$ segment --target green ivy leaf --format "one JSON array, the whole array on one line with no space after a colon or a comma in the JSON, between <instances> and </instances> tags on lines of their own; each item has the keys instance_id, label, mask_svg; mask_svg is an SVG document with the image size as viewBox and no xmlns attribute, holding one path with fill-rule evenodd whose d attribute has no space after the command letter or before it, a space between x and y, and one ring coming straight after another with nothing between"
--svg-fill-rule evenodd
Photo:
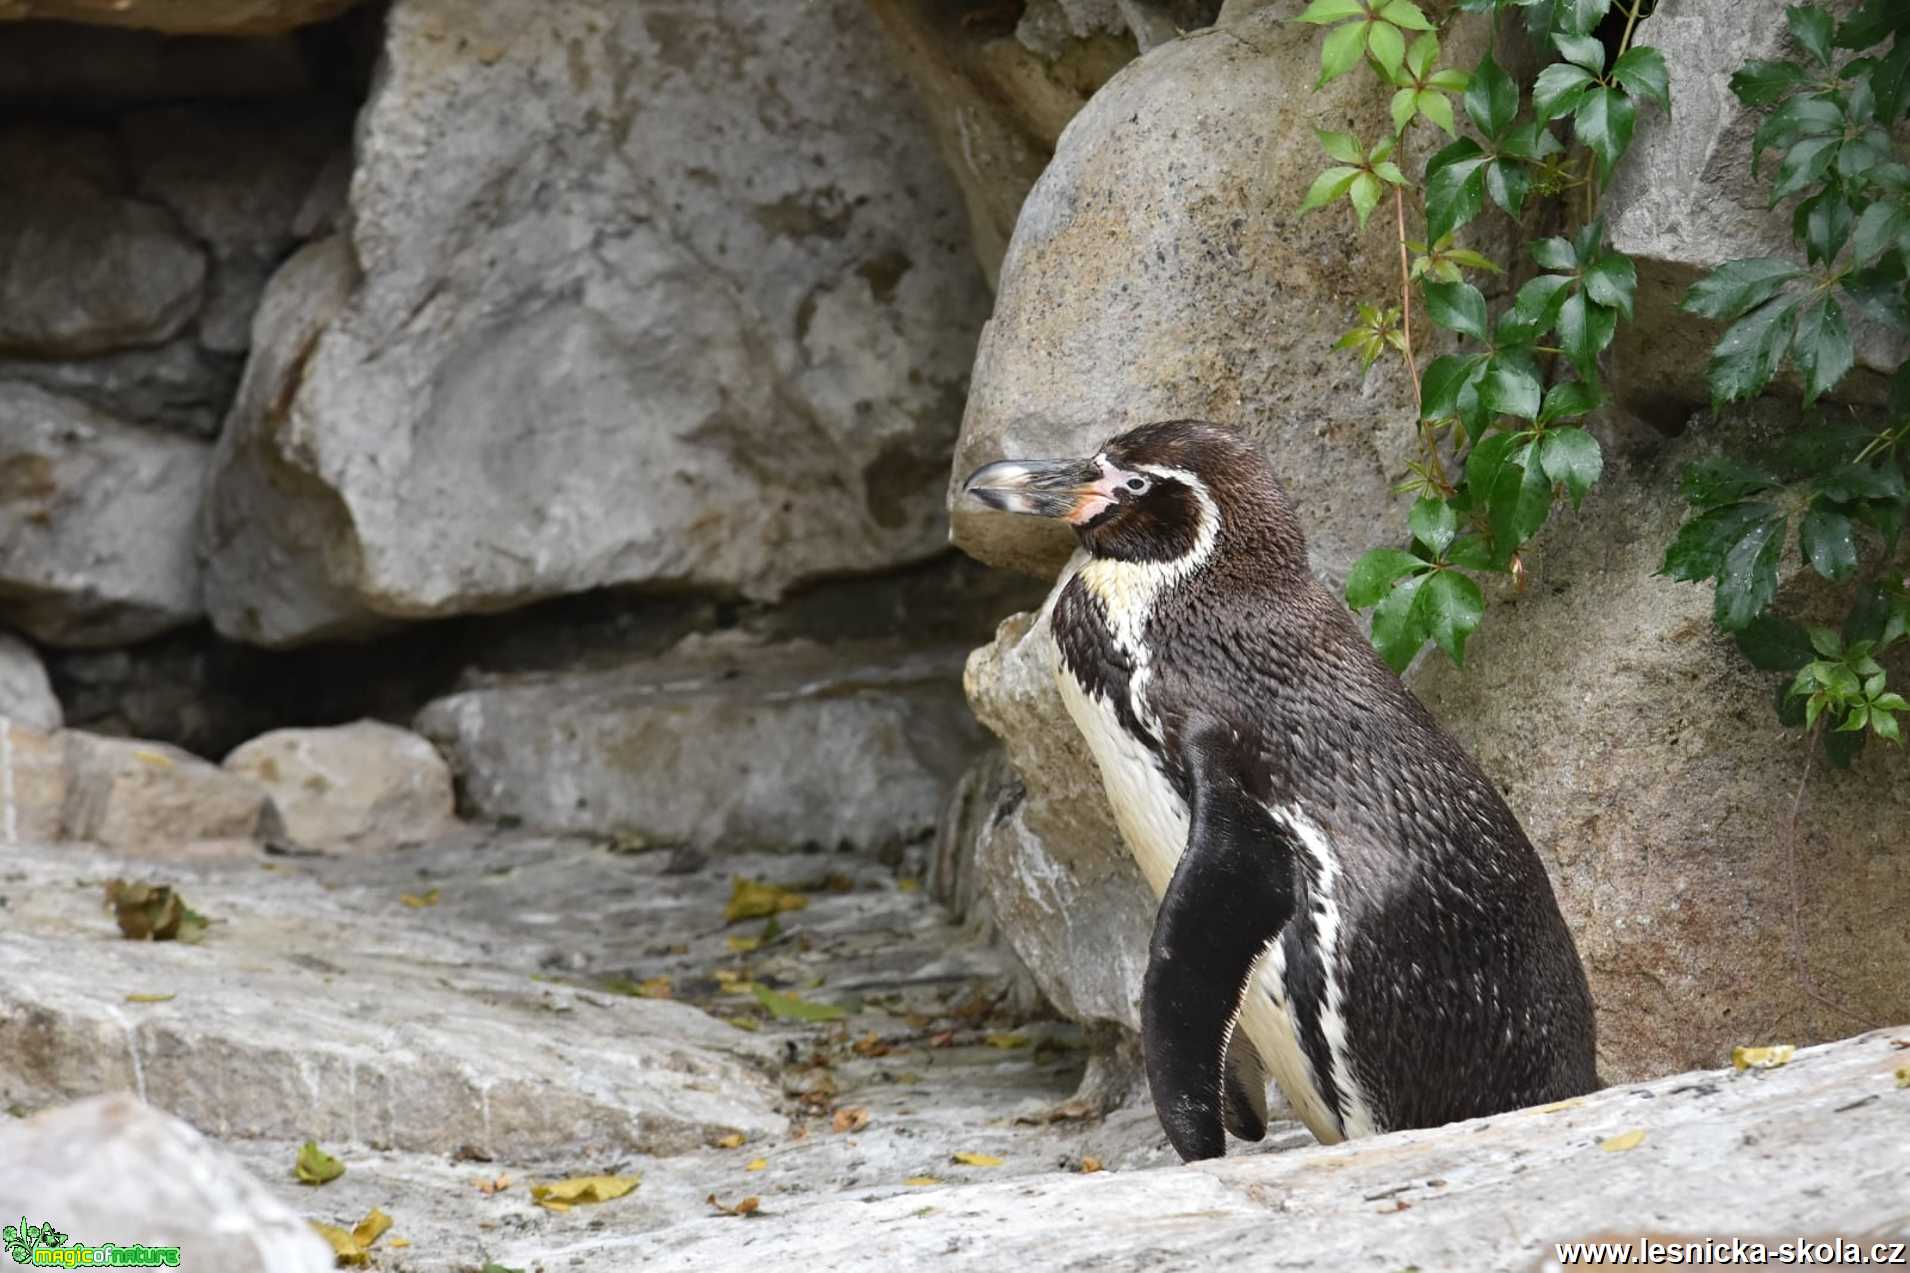
<instances>
[{"instance_id":1,"label":"green ivy leaf","mask_svg":"<svg viewBox=\"0 0 1910 1273\"><path fill-rule=\"evenodd\" d=\"M1761 501L1729 504L1709 511L1681 525L1660 566L1659 573L1675 580L1693 582L1716 577L1723 571L1727 554L1751 529L1775 519L1782 520L1783 514L1773 505Z\"/></svg>"},{"instance_id":2,"label":"green ivy leaf","mask_svg":"<svg viewBox=\"0 0 1910 1273\"><path fill-rule=\"evenodd\" d=\"M1812 5L1796 5L1786 9L1787 24L1794 39L1821 64L1827 67L1831 65L1831 49L1833 30L1833 19L1829 13Z\"/></svg>"},{"instance_id":3,"label":"green ivy leaf","mask_svg":"<svg viewBox=\"0 0 1910 1273\"><path fill-rule=\"evenodd\" d=\"M1349 22L1332 30L1322 43L1321 60L1321 74L1315 88L1321 87L1349 71L1359 63L1366 46L1366 22Z\"/></svg>"},{"instance_id":4,"label":"green ivy leaf","mask_svg":"<svg viewBox=\"0 0 1910 1273\"><path fill-rule=\"evenodd\" d=\"M1910 251L1901 246L1901 240L1906 230L1910 230L1910 212L1903 204L1892 201L1878 201L1867 207L1858 219L1851 238L1852 262L1859 267L1871 264L1885 252L1896 248L1910 258Z\"/></svg>"},{"instance_id":5,"label":"green ivy leaf","mask_svg":"<svg viewBox=\"0 0 1910 1273\"><path fill-rule=\"evenodd\" d=\"M1663 109L1670 110L1669 81L1668 70L1663 56L1657 49L1646 47L1634 47L1621 56L1613 65L1611 73L1613 79L1632 96L1656 103Z\"/></svg>"},{"instance_id":6,"label":"green ivy leaf","mask_svg":"<svg viewBox=\"0 0 1910 1273\"><path fill-rule=\"evenodd\" d=\"M1539 380L1530 371L1501 359L1495 359L1478 386L1481 404L1493 414L1509 414L1528 420L1534 419L1539 411L1541 397Z\"/></svg>"},{"instance_id":7,"label":"green ivy leaf","mask_svg":"<svg viewBox=\"0 0 1910 1273\"><path fill-rule=\"evenodd\" d=\"M1788 282L1803 276L1805 271L1784 258L1768 257L1731 261L1719 267L1693 284L1682 301L1682 309L1712 319L1733 320L1772 297Z\"/></svg>"},{"instance_id":8,"label":"green ivy leaf","mask_svg":"<svg viewBox=\"0 0 1910 1273\"><path fill-rule=\"evenodd\" d=\"M1802 67L1790 62L1753 60L1745 63L1729 80L1729 88L1743 104L1755 108L1773 104L1809 79Z\"/></svg>"},{"instance_id":9,"label":"green ivy leaf","mask_svg":"<svg viewBox=\"0 0 1910 1273\"><path fill-rule=\"evenodd\" d=\"M1472 74L1463 100L1468 116L1485 136L1496 139L1510 127L1518 110L1519 92L1516 84L1487 51Z\"/></svg>"},{"instance_id":10,"label":"green ivy leaf","mask_svg":"<svg viewBox=\"0 0 1910 1273\"><path fill-rule=\"evenodd\" d=\"M1346 603L1354 609L1363 609L1374 605L1384 598L1402 576L1431 569L1430 563L1400 549L1378 548L1367 551L1354 565L1348 575L1345 590Z\"/></svg>"},{"instance_id":11,"label":"green ivy leaf","mask_svg":"<svg viewBox=\"0 0 1910 1273\"><path fill-rule=\"evenodd\" d=\"M1518 216L1529 187L1529 177L1524 162L1497 156L1485 166L1485 191L1495 204L1512 216Z\"/></svg>"},{"instance_id":12,"label":"green ivy leaf","mask_svg":"<svg viewBox=\"0 0 1910 1273\"><path fill-rule=\"evenodd\" d=\"M1358 140L1350 133L1316 130L1316 136L1329 157L1343 164L1358 166L1364 164L1364 152Z\"/></svg>"},{"instance_id":13,"label":"green ivy leaf","mask_svg":"<svg viewBox=\"0 0 1910 1273\"><path fill-rule=\"evenodd\" d=\"M1558 311L1557 328L1563 350L1572 361L1581 378L1590 379L1596 376L1596 357L1611 341L1616 331L1616 311L1588 302L1582 291L1569 295Z\"/></svg>"},{"instance_id":14,"label":"green ivy leaf","mask_svg":"<svg viewBox=\"0 0 1910 1273\"><path fill-rule=\"evenodd\" d=\"M1837 255L1850 235L1854 219L1851 205L1837 188L1827 188L1800 202L1793 216L1793 237L1802 239L1806 246L1807 261L1814 264L1827 264Z\"/></svg>"},{"instance_id":15,"label":"green ivy leaf","mask_svg":"<svg viewBox=\"0 0 1910 1273\"><path fill-rule=\"evenodd\" d=\"M1399 75L1403 65L1405 53L1405 42L1400 28L1388 22L1369 23L1367 50L1377 65L1390 77Z\"/></svg>"},{"instance_id":16,"label":"green ivy leaf","mask_svg":"<svg viewBox=\"0 0 1910 1273\"><path fill-rule=\"evenodd\" d=\"M1792 355L1804 377L1804 405L1808 406L1839 382L1854 364L1854 348L1841 307L1833 298L1826 296L1803 308L1798 319Z\"/></svg>"},{"instance_id":17,"label":"green ivy leaf","mask_svg":"<svg viewBox=\"0 0 1910 1273\"><path fill-rule=\"evenodd\" d=\"M1432 420L1444 419L1457 414L1459 394L1463 388L1475 384L1483 375L1488 357L1483 354L1443 355L1435 359L1427 368L1422 377L1422 418Z\"/></svg>"},{"instance_id":18,"label":"green ivy leaf","mask_svg":"<svg viewBox=\"0 0 1910 1273\"><path fill-rule=\"evenodd\" d=\"M1443 93L1430 87L1418 92L1413 99L1413 106L1418 112L1449 136L1456 137L1456 125L1451 103Z\"/></svg>"},{"instance_id":19,"label":"green ivy leaf","mask_svg":"<svg viewBox=\"0 0 1910 1273\"><path fill-rule=\"evenodd\" d=\"M1462 666L1466 640L1478 626L1483 615L1484 599L1477 583L1457 571L1441 570L1428 577L1413 600L1413 617L1439 647L1458 665Z\"/></svg>"},{"instance_id":20,"label":"green ivy leaf","mask_svg":"<svg viewBox=\"0 0 1910 1273\"><path fill-rule=\"evenodd\" d=\"M1403 29L1427 32L1434 30L1433 26L1413 0L1391 0L1378 11L1378 18Z\"/></svg>"},{"instance_id":21,"label":"green ivy leaf","mask_svg":"<svg viewBox=\"0 0 1910 1273\"><path fill-rule=\"evenodd\" d=\"M1508 456L1494 477L1490 496L1488 516L1500 561L1509 560L1514 551L1542 527L1550 511L1553 486L1545 477L1528 444L1515 456Z\"/></svg>"},{"instance_id":22,"label":"green ivy leaf","mask_svg":"<svg viewBox=\"0 0 1910 1273\"><path fill-rule=\"evenodd\" d=\"M1782 160L1769 197L1769 206L1773 207L1783 199L1823 180L1837 154L1837 148L1842 144L1841 137L1806 137L1790 147Z\"/></svg>"},{"instance_id":23,"label":"green ivy leaf","mask_svg":"<svg viewBox=\"0 0 1910 1273\"><path fill-rule=\"evenodd\" d=\"M1505 432L1495 432L1478 441L1469 452L1466 462L1467 485L1476 506L1487 501L1498 474L1508 455L1520 442L1518 435Z\"/></svg>"},{"instance_id":24,"label":"green ivy leaf","mask_svg":"<svg viewBox=\"0 0 1910 1273\"><path fill-rule=\"evenodd\" d=\"M1437 557L1444 552L1457 533L1457 517L1451 507L1441 498L1425 497L1416 501L1409 514L1409 528L1416 539Z\"/></svg>"},{"instance_id":25,"label":"green ivy leaf","mask_svg":"<svg viewBox=\"0 0 1910 1273\"><path fill-rule=\"evenodd\" d=\"M1800 524L1800 546L1806 558L1819 575L1839 583L1853 574L1857 564L1857 552L1854 540L1854 529L1849 517L1819 503L1813 505L1804 515Z\"/></svg>"},{"instance_id":26,"label":"green ivy leaf","mask_svg":"<svg viewBox=\"0 0 1910 1273\"><path fill-rule=\"evenodd\" d=\"M1428 314L1432 322L1447 329L1482 340L1486 339L1486 303L1478 288L1461 281L1456 283L1428 284L1424 289Z\"/></svg>"},{"instance_id":27,"label":"green ivy leaf","mask_svg":"<svg viewBox=\"0 0 1910 1273\"><path fill-rule=\"evenodd\" d=\"M1299 17L1298 21L1316 24L1324 24L1337 22L1350 17L1365 17L1367 12L1360 0L1313 0Z\"/></svg>"},{"instance_id":28,"label":"green ivy leaf","mask_svg":"<svg viewBox=\"0 0 1910 1273\"><path fill-rule=\"evenodd\" d=\"M1775 513L1752 524L1738 540L1726 549L1722 569L1718 574L1714 605L1714 622L1728 633L1740 630L1768 607L1777 587L1777 569L1788 519L1782 512Z\"/></svg>"},{"instance_id":29,"label":"green ivy leaf","mask_svg":"<svg viewBox=\"0 0 1910 1273\"><path fill-rule=\"evenodd\" d=\"M1348 197L1356 212L1359 226L1363 229L1370 214L1381 198L1382 190L1380 179L1374 173L1362 171L1354 177L1348 188Z\"/></svg>"},{"instance_id":30,"label":"green ivy leaf","mask_svg":"<svg viewBox=\"0 0 1910 1273\"><path fill-rule=\"evenodd\" d=\"M1597 481L1602 471L1602 453L1596 440L1581 427L1564 427L1548 430L1539 442L1539 461L1547 477L1564 485L1576 509L1585 494Z\"/></svg>"},{"instance_id":31,"label":"green ivy leaf","mask_svg":"<svg viewBox=\"0 0 1910 1273\"><path fill-rule=\"evenodd\" d=\"M1373 614L1371 635L1374 645L1395 672L1403 672L1428 637L1424 616L1416 613L1414 602L1429 575L1421 573L1403 578L1379 603Z\"/></svg>"},{"instance_id":32,"label":"green ivy leaf","mask_svg":"<svg viewBox=\"0 0 1910 1273\"><path fill-rule=\"evenodd\" d=\"M1475 218L1483 207L1483 167L1487 161L1476 142L1463 138L1440 150L1428 163L1425 184L1426 213L1429 237L1436 241Z\"/></svg>"},{"instance_id":33,"label":"green ivy leaf","mask_svg":"<svg viewBox=\"0 0 1910 1273\"><path fill-rule=\"evenodd\" d=\"M1602 173L1608 176L1630 144L1635 124L1636 108L1630 98L1620 91L1601 87L1588 90L1574 111L1574 131L1576 138L1598 157Z\"/></svg>"},{"instance_id":34,"label":"green ivy leaf","mask_svg":"<svg viewBox=\"0 0 1910 1273\"><path fill-rule=\"evenodd\" d=\"M1307 212L1335 201L1349 190L1354 180L1362 174L1362 169L1349 166L1336 166L1325 170L1317 177L1309 189L1300 207L1300 212Z\"/></svg>"},{"instance_id":35,"label":"green ivy leaf","mask_svg":"<svg viewBox=\"0 0 1910 1273\"><path fill-rule=\"evenodd\" d=\"M1583 68L1595 77L1603 72L1606 56L1603 44L1594 36L1566 33L1555 33L1551 41L1569 63Z\"/></svg>"},{"instance_id":36,"label":"green ivy leaf","mask_svg":"<svg viewBox=\"0 0 1910 1273\"><path fill-rule=\"evenodd\" d=\"M1562 237L1552 237L1532 242L1529 251L1535 261L1545 269L1558 271L1576 271L1579 263L1577 252L1570 240Z\"/></svg>"},{"instance_id":37,"label":"green ivy leaf","mask_svg":"<svg viewBox=\"0 0 1910 1273\"><path fill-rule=\"evenodd\" d=\"M1809 638L1801 626L1790 619L1766 613L1754 619L1733 635L1739 650L1754 667L1769 672L1794 672L1812 660L1812 648Z\"/></svg>"},{"instance_id":38,"label":"green ivy leaf","mask_svg":"<svg viewBox=\"0 0 1910 1273\"><path fill-rule=\"evenodd\" d=\"M1840 137L1844 129L1843 111L1830 96L1822 94L1792 96L1766 117L1753 136L1752 176L1758 175L1763 152L1768 149L1788 147L1803 137Z\"/></svg>"},{"instance_id":39,"label":"green ivy leaf","mask_svg":"<svg viewBox=\"0 0 1910 1273\"><path fill-rule=\"evenodd\" d=\"M1730 326L1714 348L1706 374L1715 406L1753 396L1768 386L1792 341L1800 300L1796 297L1779 297L1754 310Z\"/></svg>"},{"instance_id":40,"label":"green ivy leaf","mask_svg":"<svg viewBox=\"0 0 1910 1273\"><path fill-rule=\"evenodd\" d=\"M1570 63L1558 62L1549 65L1541 71L1535 82L1532 97L1535 115L1540 122L1546 122L1575 110L1584 97L1586 90L1595 84L1595 76L1583 68Z\"/></svg>"},{"instance_id":41,"label":"green ivy leaf","mask_svg":"<svg viewBox=\"0 0 1910 1273\"><path fill-rule=\"evenodd\" d=\"M1686 501L1696 508L1709 508L1738 501L1782 486L1782 480L1768 469L1727 457L1713 457L1686 466L1681 477L1681 490Z\"/></svg>"},{"instance_id":42,"label":"green ivy leaf","mask_svg":"<svg viewBox=\"0 0 1910 1273\"><path fill-rule=\"evenodd\" d=\"M1633 314L1633 302L1637 279L1635 266L1630 258L1618 252L1605 252L1598 256L1584 272L1583 281L1586 293L1591 300L1601 305L1614 308L1629 321Z\"/></svg>"},{"instance_id":43,"label":"green ivy leaf","mask_svg":"<svg viewBox=\"0 0 1910 1273\"><path fill-rule=\"evenodd\" d=\"M1547 390L1536 422L1542 426L1556 420L1583 415L1602 404L1604 397L1595 382L1576 380L1557 383Z\"/></svg>"},{"instance_id":44,"label":"green ivy leaf","mask_svg":"<svg viewBox=\"0 0 1910 1273\"><path fill-rule=\"evenodd\" d=\"M1543 274L1527 281L1515 296L1513 305L1501 315L1499 334L1501 341L1522 343L1536 340L1554 325L1563 304L1568 297L1573 279L1567 275Z\"/></svg>"}]
</instances>

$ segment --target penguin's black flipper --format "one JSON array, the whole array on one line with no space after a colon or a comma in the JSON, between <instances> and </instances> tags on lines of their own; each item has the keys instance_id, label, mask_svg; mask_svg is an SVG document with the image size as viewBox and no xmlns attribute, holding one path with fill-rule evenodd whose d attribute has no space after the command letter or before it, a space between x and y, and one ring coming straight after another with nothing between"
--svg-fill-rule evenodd
<instances>
[{"instance_id":1,"label":"penguin's black flipper","mask_svg":"<svg viewBox=\"0 0 1910 1273\"><path fill-rule=\"evenodd\" d=\"M1153 934L1142 999L1143 1047L1150 1089L1160 1119L1176 1151L1187 1161L1224 1155L1225 1058L1228 1035L1256 960L1289 920L1294 908L1294 847L1289 834L1244 787L1230 758L1237 755L1232 730L1215 726L1188 731L1180 756L1190 796L1190 839L1163 898Z\"/></svg>"},{"instance_id":2,"label":"penguin's black flipper","mask_svg":"<svg viewBox=\"0 0 1910 1273\"><path fill-rule=\"evenodd\" d=\"M1223 1111L1223 1123L1227 1131L1239 1139L1255 1143L1265 1137L1267 1118L1267 1075L1258 1051L1237 1022L1226 1047Z\"/></svg>"}]
</instances>

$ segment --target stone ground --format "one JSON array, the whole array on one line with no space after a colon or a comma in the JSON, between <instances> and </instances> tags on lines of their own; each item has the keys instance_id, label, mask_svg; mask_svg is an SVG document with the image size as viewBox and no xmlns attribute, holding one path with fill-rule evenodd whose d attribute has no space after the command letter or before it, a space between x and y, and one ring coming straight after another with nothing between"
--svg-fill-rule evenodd
<instances>
[{"instance_id":1,"label":"stone ground","mask_svg":"<svg viewBox=\"0 0 1910 1273\"><path fill-rule=\"evenodd\" d=\"M370 1266L399 1272L813 1269L1216 1268L1532 1269L1546 1266L1552 1242L1604 1238L1910 1238L1910 1026L1800 1051L1781 1069L1688 1073L1492 1119L1322 1148L1290 1123L1222 1162L1179 1167L1144 1102L1093 1120L1072 1100L1087 1058L1077 1029L1018 1011L1022 975L1010 959L907 884L920 870L847 854L719 858L682 872L667 851L621 852L600 842L470 830L432 844L351 858L239 855L160 865L73 845L15 846L0 863L0 1102L18 1116L122 1087L202 1128L300 1216L350 1226L377 1206L394 1220ZM126 942L101 904L102 882L115 876L168 881L212 924L202 944ZM809 900L756 949L766 921L723 922L734 875L795 887ZM559 1214L533 1204L529 1184L605 1172L642 1178L631 1195ZM37 1190L0 1170L0 1201L54 1211L88 1185L83 1172ZM741 987L745 981L846 1010L834 1021L786 1021ZM290 1165L307 1134L346 1163L344 1177L317 1188L294 1182ZM753 1215L722 1215L722 1205L757 1199ZM958 1164L955 1153L989 1154L998 1166Z\"/></svg>"},{"instance_id":2,"label":"stone ground","mask_svg":"<svg viewBox=\"0 0 1910 1273\"><path fill-rule=\"evenodd\" d=\"M469 831L429 845L346 858L244 854L183 864L119 857L76 844L16 847L0 862L0 966L23 971L0 984L0 1101L18 1115L122 1086L212 1134L301 1215L348 1226L378 1206L395 1220L376 1267L422 1273L483 1267L623 1268L629 1255L572 1251L716 1216L737 1231L816 1199L880 1200L973 1183L1079 1171L1085 1157L1118 1171L1174 1161L1147 1107L1086 1121L1070 1104L1087 1058L1078 1027L1025 1016L1016 963L912 886L921 871L848 854L716 858L688 873L672 873L669 851L621 852L598 841ZM125 942L100 897L111 877L169 882L213 924L199 945ZM765 920L724 923L736 876L801 888L808 905L779 916L780 935L748 953L731 948L763 934ZM556 1215L531 1202L530 1183L595 1173L637 1174L643 1183L625 1198ZM348 1165L345 1176L319 1188L297 1184L290 1174L298 1144L310 1134ZM746 987L752 982L849 1010L837 1021L777 1019ZM718 1217L709 1198L760 1198L758 1218ZM837 1132L834 1114L866 1109L867 1126ZM1274 1132L1261 1150L1305 1142L1292 1126ZM998 1157L996 1167L955 1164L957 1151ZM668 978L670 1001L638 996L658 978Z\"/></svg>"}]
</instances>

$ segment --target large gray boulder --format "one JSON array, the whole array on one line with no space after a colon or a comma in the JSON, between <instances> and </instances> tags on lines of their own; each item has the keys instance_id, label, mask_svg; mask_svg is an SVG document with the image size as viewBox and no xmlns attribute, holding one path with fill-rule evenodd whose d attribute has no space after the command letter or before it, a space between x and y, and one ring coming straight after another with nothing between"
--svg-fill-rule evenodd
<instances>
[{"instance_id":1,"label":"large gray boulder","mask_svg":"<svg viewBox=\"0 0 1910 1273\"><path fill-rule=\"evenodd\" d=\"M665 656L615 667L508 681L455 694L425 707L416 726L449 754L470 812L489 818L510 817L539 828L635 835L653 843L731 850L847 845L874 848L921 841L932 835L947 797L986 738L965 709L955 683L959 650L899 651L887 644L787 642L776 646L719 637L690 639Z\"/></svg>"},{"instance_id":2,"label":"large gray boulder","mask_svg":"<svg viewBox=\"0 0 1910 1273\"><path fill-rule=\"evenodd\" d=\"M80 402L26 384L0 383L0 436L7 440L0 458L0 619L46 646L96 647L139 641L193 621L201 615L201 572L194 548L199 503L205 486L210 448L194 440L135 428Z\"/></svg>"},{"instance_id":3,"label":"large gray boulder","mask_svg":"<svg viewBox=\"0 0 1910 1273\"><path fill-rule=\"evenodd\" d=\"M45 667L34 648L13 634L0 629L0 716L39 730L57 730L63 722L61 705L52 690Z\"/></svg>"},{"instance_id":4,"label":"large gray boulder","mask_svg":"<svg viewBox=\"0 0 1910 1273\"><path fill-rule=\"evenodd\" d=\"M1414 443L1414 406L1403 367L1391 357L1368 374L1332 343L1355 322L1356 305L1398 295L1398 252L1380 224L1356 235L1346 207L1303 216L1300 198L1325 161L1313 130L1326 125L1374 138L1389 128L1384 94L1364 74L1343 77L1316 95L1319 32L1269 8L1228 27L1163 44L1116 75L1069 124L1052 161L1026 200L1002 269L998 303L981 339L950 487L954 542L985 562L1050 575L1072 550L1066 530L958 504L955 487L974 466L1000 458L1087 454L1109 436L1147 421L1195 416L1239 428L1265 449L1308 519L1314 568L1334 580L1403 518L1405 499L1394 492ZM1484 27L1467 19L1448 40L1461 65L1483 36Z\"/></svg>"},{"instance_id":5,"label":"large gray boulder","mask_svg":"<svg viewBox=\"0 0 1910 1273\"><path fill-rule=\"evenodd\" d=\"M211 1273L328 1273L335 1266L332 1249L299 1215L272 1194L227 1152L189 1125L123 1091L94 1097L0 1126L0 1157L9 1167L0 1177L0 1214L54 1224L69 1240L59 1245L177 1247L179 1266Z\"/></svg>"},{"instance_id":6,"label":"large gray boulder","mask_svg":"<svg viewBox=\"0 0 1910 1273\"><path fill-rule=\"evenodd\" d=\"M346 851L429 841L449 833L455 825L453 778L446 761L427 740L407 730L371 719L340 726L275 730L244 743L225 758L222 769L253 783L270 795L288 837L304 848Z\"/></svg>"},{"instance_id":7,"label":"large gray boulder","mask_svg":"<svg viewBox=\"0 0 1910 1273\"><path fill-rule=\"evenodd\" d=\"M1799 732L1780 728L1771 705L1780 675L1755 671L1712 623L1712 586L1673 582L1655 574L1685 510L1677 485L1684 463L1711 454L1749 455L1795 425L1795 411L1771 402L1720 428L1696 423L1684 439L1648 462L1613 466L1579 513L1561 511L1527 555L1528 587L1494 597L1461 671L1437 655L1422 660L1409 684L1481 762L1543 854L1587 970L1599 1014L1600 1072L1614 1081L1715 1063L1754 1032L1776 1029L1796 1043L1838 1037L1856 1022L1910 1019L1910 932L1902 922L1910 904L1910 782L1902 751L1874 740L1850 771L1832 770L1819 754L1809 765ZM1780 608L1835 625L1843 612L1791 550L1781 574ZM1805 983L1794 954L1801 943L1818 992ZM1793 839L1789 819L1804 787Z\"/></svg>"},{"instance_id":8,"label":"large gray boulder","mask_svg":"<svg viewBox=\"0 0 1910 1273\"><path fill-rule=\"evenodd\" d=\"M255 330L255 363L225 432L207 523L211 614L225 634L278 646L397 618L486 610L611 584L699 585L773 598L797 581L926 558L945 542L938 491L964 388L968 341L988 303L962 235L960 195L939 163L905 80L889 66L875 22L857 0L793 6L773 0L717 7L686 0L635 7L606 0L401 0L390 12L378 80L359 121L348 246L293 267L309 305ZM284 573L317 546L316 565Z\"/></svg>"},{"instance_id":9,"label":"large gray boulder","mask_svg":"<svg viewBox=\"0 0 1910 1273\"><path fill-rule=\"evenodd\" d=\"M1615 248L1633 257L1638 267L1636 321L1620 325L1610 362L1614 387L1629 406L1674 429L1691 409L1710 400L1704 371L1722 326L1684 313L1678 304L1697 277L1731 259L1771 256L1804 259L1791 234L1794 198L1773 209L1768 198L1779 156L1767 153L1757 178L1751 172L1751 139L1762 114L1744 107L1729 90L1729 79L1749 59L1793 59L1809 64L1809 56L1792 44L1779 10L1732 0L1662 0L1638 28L1635 43L1659 49L1669 66L1673 110L1647 112L1602 204ZM1847 305L1860 372L1889 374L1910 352L1910 344ZM1874 376L1858 375L1838 390L1845 396L1874 397L1881 386ZM1841 14L1856 8L1855 0L1837 0L1825 7Z\"/></svg>"}]
</instances>

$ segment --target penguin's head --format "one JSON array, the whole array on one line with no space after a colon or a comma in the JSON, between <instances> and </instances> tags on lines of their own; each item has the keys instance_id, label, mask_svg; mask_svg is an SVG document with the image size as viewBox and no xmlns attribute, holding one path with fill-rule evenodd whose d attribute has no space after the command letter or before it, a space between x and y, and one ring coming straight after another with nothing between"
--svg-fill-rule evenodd
<instances>
[{"instance_id":1,"label":"penguin's head","mask_svg":"<svg viewBox=\"0 0 1910 1273\"><path fill-rule=\"evenodd\" d=\"M1243 552L1281 564L1305 566L1304 538L1283 491L1260 453L1233 431L1203 422L1182 420L1148 424L1114 437L1087 459L998 461L975 470L962 486L964 497L994 509L1063 521L1072 526L1087 552L1096 559L1153 564L1202 565L1218 551Z\"/></svg>"}]
</instances>

